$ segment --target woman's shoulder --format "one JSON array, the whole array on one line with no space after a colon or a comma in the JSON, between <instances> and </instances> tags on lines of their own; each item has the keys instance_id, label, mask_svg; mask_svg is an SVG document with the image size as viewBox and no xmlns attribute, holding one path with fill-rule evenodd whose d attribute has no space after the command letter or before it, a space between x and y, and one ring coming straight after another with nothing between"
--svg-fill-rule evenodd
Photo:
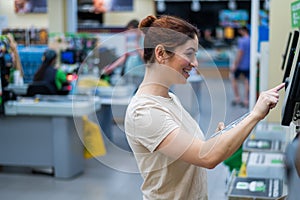
<instances>
[{"instance_id":1,"label":"woman's shoulder","mask_svg":"<svg viewBox=\"0 0 300 200\"><path fill-rule=\"evenodd\" d=\"M138 95L134 95L131 100L128 107L131 109L142 109L157 108L161 108L159 109L165 108L167 104L169 104L172 99L154 95L148 94L140 94Z\"/></svg>"},{"instance_id":2,"label":"woman's shoulder","mask_svg":"<svg viewBox=\"0 0 300 200\"><path fill-rule=\"evenodd\" d=\"M139 95L134 95L131 100L130 104L133 105L138 106L142 106L148 104L157 103L159 101L159 97L154 95L144 94L137 94Z\"/></svg>"},{"instance_id":3,"label":"woman's shoulder","mask_svg":"<svg viewBox=\"0 0 300 200\"><path fill-rule=\"evenodd\" d=\"M174 94L170 94L170 97L168 98L165 97L148 94L140 94L133 96L133 97L130 102L127 109L132 114L138 112L136 111L146 113L150 111L151 110L159 110L159 112L172 113L172 111L176 106L176 108L180 107L181 104L178 98Z\"/></svg>"},{"instance_id":4,"label":"woman's shoulder","mask_svg":"<svg viewBox=\"0 0 300 200\"><path fill-rule=\"evenodd\" d=\"M177 98L175 94L170 92L170 94L169 92L170 97L165 97L157 95L149 94L138 94L133 97L136 101L140 101L144 102L142 101L149 102L169 102L174 99L176 98L177 100Z\"/></svg>"}]
</instances>

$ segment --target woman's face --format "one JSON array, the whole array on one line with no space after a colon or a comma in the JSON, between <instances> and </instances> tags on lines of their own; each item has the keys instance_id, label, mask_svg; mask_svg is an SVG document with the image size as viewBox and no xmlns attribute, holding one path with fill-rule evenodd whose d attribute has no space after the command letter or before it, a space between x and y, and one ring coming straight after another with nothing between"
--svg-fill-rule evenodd
<instances>
[{"instance_id":1,"label":"woman's face","mask_svg":"<svg viewBox=\"0 0 300 200\"><path fill-rule=\"evenodd\" d=\"M198 62L196 56L196 54L198 50L198 39L195 35L195 38L193 39L188 40L187 42L180 46L176 47L174 51L174 55L170 58L166 60L165 64L170 67L174 69L176 71L177 75L176 75L178 78L176 82L179 80L179 83L185 83L190 74L189 74L193 67L197 67L198 66Z\"/></svg>"}]
</instances>

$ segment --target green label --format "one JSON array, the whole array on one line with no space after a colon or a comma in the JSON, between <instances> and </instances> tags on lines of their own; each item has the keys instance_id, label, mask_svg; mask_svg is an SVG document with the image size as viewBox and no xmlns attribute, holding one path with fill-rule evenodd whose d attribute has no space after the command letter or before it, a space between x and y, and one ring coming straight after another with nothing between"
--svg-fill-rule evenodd
<instances>
[{"instance_id":1,"label":"green label","mask_svg":"<svg viewBox=\"0 0 300 200\"><path fill-rule=\"evenodd\" d=\"M283 164L283 161L278 159L272 159L271 162L273 164Z\"/></svg>"},{"instance_id":2,"label":"green label","mask_svg":"<svg viewBox=\"0 0 300 200\"><path fill-rule=\"evenodd\" d=\"M291 16L292 24L292 28L299 28L300 26L300 1L296 1L296 2L291 3Z\"/></svg>"}]
</instances>

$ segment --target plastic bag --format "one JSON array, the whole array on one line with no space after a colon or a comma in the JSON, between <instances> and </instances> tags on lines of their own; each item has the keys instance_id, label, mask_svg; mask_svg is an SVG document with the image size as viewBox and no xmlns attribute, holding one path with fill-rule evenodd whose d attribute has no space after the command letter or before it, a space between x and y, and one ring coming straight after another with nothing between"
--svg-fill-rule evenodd
<instances>
[{"instance_id":1,"label":"plastic bag","mask_svg":"<svg viewBox=\"0 0 300 200\"><path fill-rule=\"evenodd\" d=\"M83 125L84 133L83 131L84 149L84 157L88 159L89 158L97 157L98 156L102 156L106 154L106 150L103 138L99 126L95 123L89 120L87 116L83 116Z\"/></svg>"},{"instance_id":2,"label":"plastic bag","mask_svg":"<svg viewBox=\"0 0 300 200\"><path fill-rule=\"evenodd\" d=\"M224 161L223 162L225 165L229 167L230 172L232 172L234 168L237 171L239 171L242 165L242 157L243 149L241 145L238 150L232 155Z\"/></svg>"}]
</instances>

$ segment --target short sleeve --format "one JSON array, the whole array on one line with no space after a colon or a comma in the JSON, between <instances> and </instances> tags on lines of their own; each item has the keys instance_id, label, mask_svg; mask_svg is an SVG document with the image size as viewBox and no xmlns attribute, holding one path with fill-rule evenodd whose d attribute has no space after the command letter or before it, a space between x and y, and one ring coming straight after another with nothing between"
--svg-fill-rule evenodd
<instances>
[{"instance_id":1,"label":"short sleeve","mask_svg":"<svg viewBox=\"0 0 300 200\"><path fill-rule=\"evenodd\" d=\"M243 38L239 38L238 47L239 50L244 51L246 50L247 46L244 39Z\"/></svg>"},{"instance_id":2,"label":"short sleeve","mask_svg":"<svg viewBox=\"0 0 300 200\"><path fill-rule=\"evenodd\" d=\"M66 76L66 75L62 70L58 69L57 71L56 78L62 82L63 82L67 81Z\"/></svg>"},{"instance_id":3,"label":"short sleeve","mask_svg":"<svg viewBox=\"0 0 300 200\"><path fill-rule=\"evenodd\" d=\"M238 48L239 50L243 50L243 43L241 37L240 39L239 37L238 41L237 45L238 43Z\"/></svg>"},{"instance_id":4,"label":"short sleeve","mask_svg":"<svg viewBox=\"0 0 300 200\"><path fill-rule=\"evenodd\" d=\"M169 134L175 129L179 127L179 126L173 119L171 114L168 109L158 104L152 104L154 105L141 106L133 110L131 114L130 121L130 131L126 132L128 134L145 147L151 152L154 152L158 146L168 134Z\"/></svg>"}]
</instances>

